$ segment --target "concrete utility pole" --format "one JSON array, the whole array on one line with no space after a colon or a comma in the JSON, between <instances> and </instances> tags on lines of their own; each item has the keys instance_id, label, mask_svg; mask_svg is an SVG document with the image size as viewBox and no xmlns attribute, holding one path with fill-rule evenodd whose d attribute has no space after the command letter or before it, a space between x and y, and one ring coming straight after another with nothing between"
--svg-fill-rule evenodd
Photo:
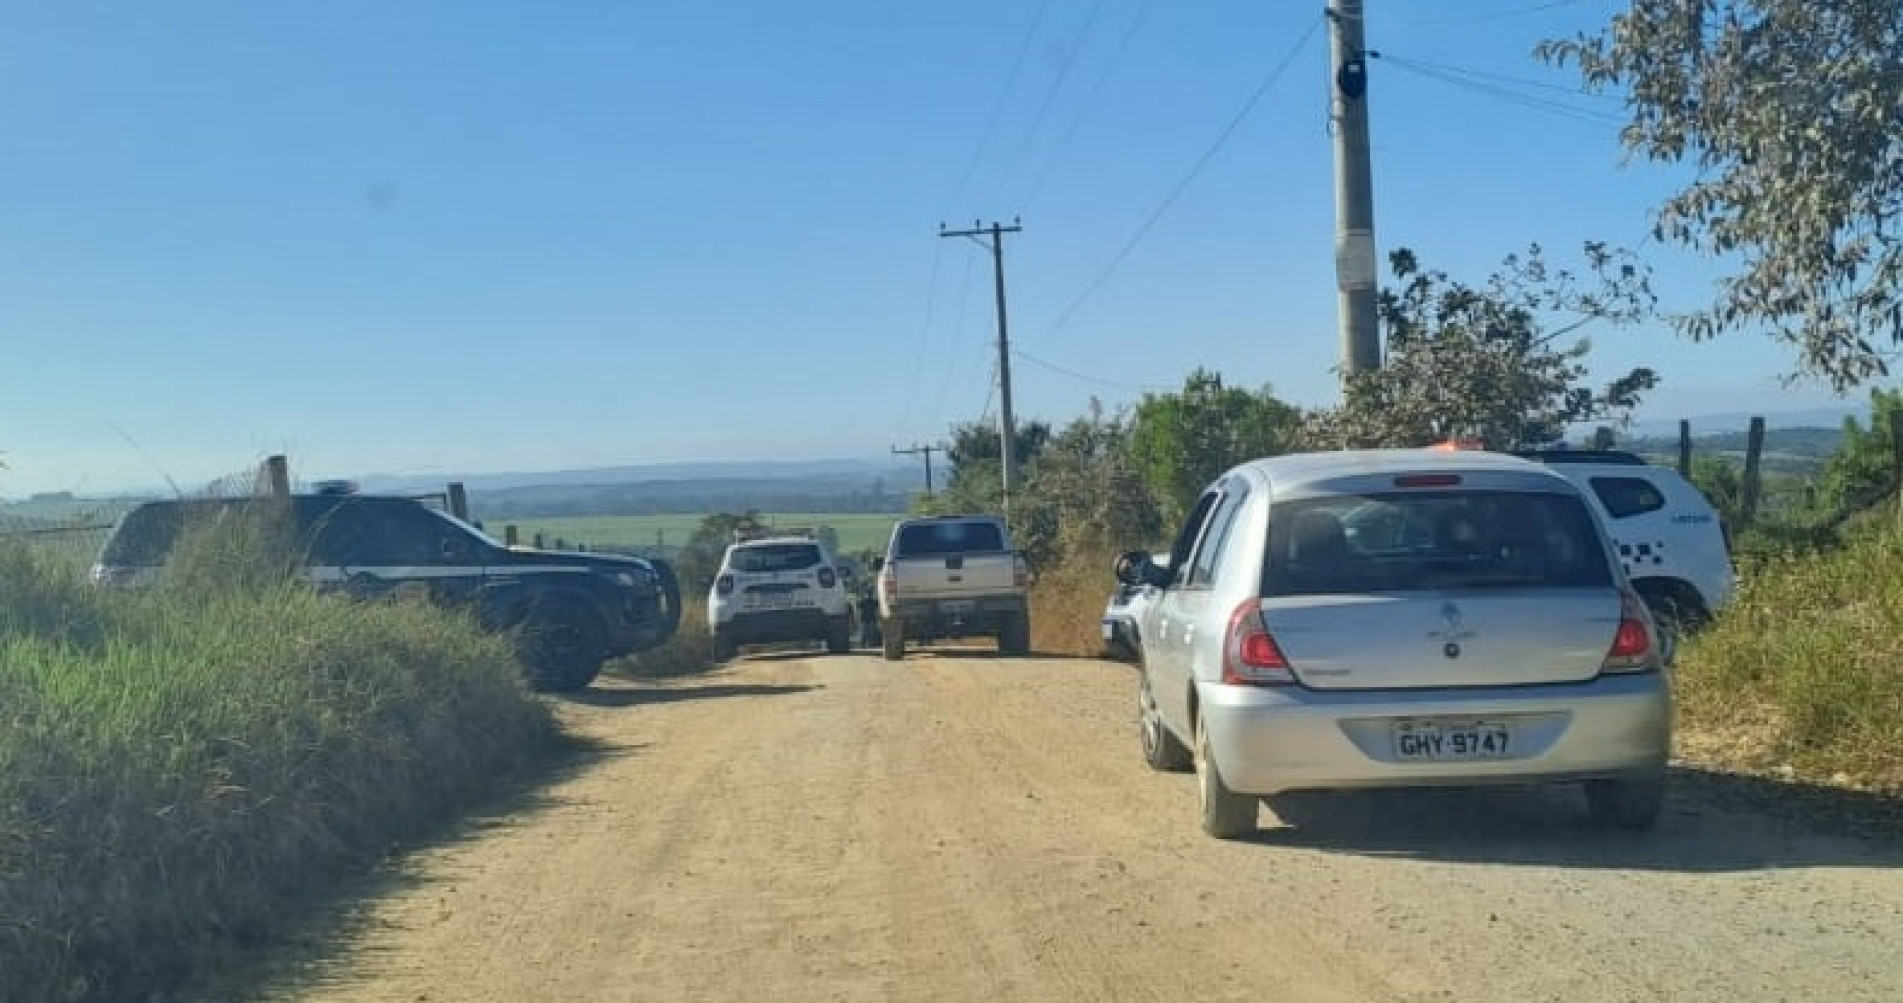
<instances>
[{"instance_id":1,"label":"concrete utility pole","mask_svg":"<svg viewBox=\"0 0 1903 1003\"><path fill-rule=\"evenodd\" d=\"M1367 92L1367 57L1362 0L1329 0L1326 13L1329 23L1332 76L1331 117L1334 146L1337 221L1336 248L1342 369L1344 378L1380 368L1382 355L1376 306L1377 282Z\"/></svg>"},{"instance_id":2,"label":"concrete utility pole","mask_svg":"<svg viewBox=\"0 0 1903 1003\"><path fill-rule=\"evenodd\" d=\"M912 448L903 449L896 446L891 447L892 453L896 455L913 455L924 454L926 492L929 497L933 492L932 462L931 457L933 452L944 452L943 447L926 444L915 444Z\"/></svg>"},{"instance_id":3,"label":"concrete utility pole","mask_svg":"<svg viewBox=\"0 0 1903 1003\"><path fill-rule=\"evenodd\" d=\"M967 230L948 230L941 222L940 237L977 237L988 234L994 264L1000 409L1001 474L1004 514L1008 523L1010 512L1010 497L1016 481L1015 428L1013 416L1003 258L1003 234L1021 232L1022 228L1015 217L1013 225L1005 226L995 222L986 228L974 221L974 228Z\"/></svg>"}]
</instances>

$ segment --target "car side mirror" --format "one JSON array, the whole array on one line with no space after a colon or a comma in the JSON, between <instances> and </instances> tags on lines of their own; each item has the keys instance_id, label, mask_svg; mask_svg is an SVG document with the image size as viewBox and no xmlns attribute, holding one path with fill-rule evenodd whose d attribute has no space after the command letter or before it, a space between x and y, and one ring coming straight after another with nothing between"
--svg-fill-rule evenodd
<instances>
[{"instance_id":1,"label":"car side mirror","mask_svg":"<svg viewBox=\"0 0 1903 1003\"><path fill-rule=\"evenodd\" d=\"M1150 572L1155 566L1150 553L1141 549L1124 552L1117 558L1114 568L1116 580L1125 585L1134 586L1154 584Z\"/></svg>"}]
</instances>

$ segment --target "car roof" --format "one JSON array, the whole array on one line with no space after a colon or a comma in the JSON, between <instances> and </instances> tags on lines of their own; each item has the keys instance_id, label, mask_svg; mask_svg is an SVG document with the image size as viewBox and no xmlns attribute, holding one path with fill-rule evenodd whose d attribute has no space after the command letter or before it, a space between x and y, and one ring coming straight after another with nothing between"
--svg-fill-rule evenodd
<instances>
[{"instance_id":1,"label":"car roof","mask_svg":"<svg viewBox=\"0 0 1903 1003\"><path fill-rule=\"evenodd\" d=\"M1298 493L1320 489L1347 478L1418 473L1499 474L1517 482L1520 477L1528 490L1573 490L1571 482L1544 464L1501 453L1472 450L1439 451L1427 449L1370 449L1286 454L1245 463L1234 471L1268 482L1277 492Z\"/></svg>"}]
</instances>

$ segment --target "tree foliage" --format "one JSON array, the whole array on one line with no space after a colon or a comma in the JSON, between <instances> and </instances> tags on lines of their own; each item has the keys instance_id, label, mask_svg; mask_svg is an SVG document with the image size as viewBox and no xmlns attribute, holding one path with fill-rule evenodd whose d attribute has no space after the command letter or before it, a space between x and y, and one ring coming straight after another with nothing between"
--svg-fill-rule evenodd
<instances>
[{"instance_id":1,"label":"tree foliage","mask_svg":"<svg viewBox=\"0 0 1903 1003\"><path fill-rule=\"evenodd\" d=\"M1895 491L1899 481L1890 429L1893 416L1903 411L1903 391L1871 391L1871 422L1865 427L1853 417L1845 418L1843 442L1828 459L1817 482L1817 503L1831 512L1849 512L1869 507Z\"/></svg>"},{"instance_id":2,"label":"tree foliage","mask_svg":"<svg viewBox=\"0 0 1903 1003\"><path fill-rule=\"evenodd\" d=\"M944 449L952 469L941 492L915 499L913 509L922 514L1002 512L1001 436L995 424L981 421L954 424ZM1051 428L1048 422L1033 420L1018 424L1014 432L1014 452L1021 478L1036 462L1051 438Z\"/></svg>"},{"instance_id":3,"label":"tree foliage","mask_svg":"<svg viewBox=\"0 0 1903 1003\"><path fill-rule=\"evenodd\" d=\"M1395 284L1381 290L1377 305L1387 343L1384 367L1354 376L1346 385L1343 406L1311 416L1307 437L1315 447L1417 447L1455 436L1478 437L1495 449L1558 441L1568 425L1624 414L1658 381L1650 368L1638 368L1597 388L1585 384L1590 341L1570 335L1592 322L1634 323L1649 315L1654 305L1649 272L1627 252L1589 241L1583 249L1590 275L1585 279L1549 264L1538 244L1523 255L1510 255L1482 287L1474 287L1422 266L1412 249L1400 248L1389 255Z\"/></svg>"},{"instance_id":4,"label":"tree foliage","mask_svg":"<svg viewBox=\"0 0 1903 1003\"><path fill-rule=\"evenodd\" d=\"M1903 5L1894 0L1635 0L1601 32L1541 44L1537 54L1551 63L1577 66L1589 88L1624 90L1631 116L1621 135L1627 150L1652 161L1691 162L1695 179L1657 210L1654 235L1710 253L1734 256L1742 271L1722 281L1714 303L1679 320L1682 330L1700 339L1731 329L1765 330L1799 349L1799 368L1823 376L1841 390L1887 371L1881 340L1903 341L1903 92Z\"/></svg>"},{"instance_id":5,"label":"tree foliage","mask_svg":"<svg viewBox=\"0 0 1903 1003\"><path fill-rule=\"evenodd\" d=\"M1172 525L1180 520L1203 488L1224 470L1246 460L1288 452L1300 444L1302 413L1263 390L1255 391L1225 386L1219 373L1198 368L1187 377L1181 393L1147 394L1137 407L1130 442L1131 463L1158 500L1164 520Z\"/></svg>"}]
</instances>

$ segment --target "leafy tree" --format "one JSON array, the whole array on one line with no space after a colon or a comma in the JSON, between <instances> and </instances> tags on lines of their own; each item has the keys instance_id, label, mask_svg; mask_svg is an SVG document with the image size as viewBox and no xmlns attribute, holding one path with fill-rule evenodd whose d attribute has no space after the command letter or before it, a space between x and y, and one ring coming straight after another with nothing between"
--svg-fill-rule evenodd
<instances>
[{"instance_id":1,"label":"leafy tree","mask_svg":"<svg viewBox=\"0 0 1903 1003\"><path fill-rule=\"evenodd\" d=\"M1150 545L1164 530L1159 506L1133 465L1130 449L1130 424L1121 416L1106 416L1101 403L1093 399L1087 414L1072 421L1049 439L1030 472L1016 530L1018 542L1035 568L1048 568L1073 555L1092 555L1107 549Z\"/></svg>"},{"instance_id":2,"label":"leafy tree","mask_svg":"<svg viewBox=\"0 0 1903 1003\"><path fill-rule=\"evenodd\" d=\"M1742 527L1742 475L1739 465L1726 457L1707 453L1693 456L1689 479L1718 511L1728 525Z\"/></svg>"},{"instance_id":3,"label":"leafy tree","mask_svg":"<svg viewBox=\"0 0 1903 1003\"><path fill-rule=\"evenodd\" d=\"M1827 459L1817 484L1817 504L1830 512L1845 512L1869 507L1897 489L1899 472L1895 469L1890 427L1893 415L1903 410L1903 392L1875 389L1870 394L1872 415L1869 427L1864 427L1853 417L1845 418L1842 445Z\"/></svg>"},{"instance_id":4,"label":"leafy tree","mask_svg":"<svg viewBox=\"0 0 1903 1003\"><path fill-rule=\"evenodd\" d=\"M1273 397L1266 388L1260 391L1225 386L1219 374L1199 367L1186 378L1181 393L1147 394L1137 408L1129 443L1131 463L1156 497L1165 523L1173 525L1183 518L1201 490L1225 469L1247 460L1287 452L1299 446L1302 423L1301 411Z\"/></svg>"},{"instance_id":5,"label":"leafy tree","mask_svg":"<svg viewBox=\"0 0 1903 1003\"><path fill-rule=\"evenodd\" d=\"M913 509L923 514L997 512L1002 510L1000 435L995 425L986 422L974 421L953 426L945 451L952 469L942 490L931 498L920 496L914 500ZM1018 425L1014 434L1015 453L1021 477L1035 463L1051 436L1051 427L1047 422L1032 420Z\"/></svg>"},{"instance_id":6,"label":"leafy tree","mask_svg":"<svg viewBox=\"0 0 1903 1003\"><path fill-rule=\"evenodd\" d=\"M1583 248L1593 283L1586 285L1570 271L1551 267L1537 244L1524 255L1511 255L1480 289L1452 279L1443 271L1424 269L1413 251L1400 247L1389 256L1396 285L1381 290L1377 306L1386 337L1387 357L1381 369L1358 374L1348 382L1343 406L1312 415L1306 436L1316 447L1422 446L1454 436L1478 437L1495 449L1556 442L1571 424L1624 414L1658 381L1651 368L1637 368L1599 388L1584 386L1589 340L1561 341L1592 322L1634 323L1649 315L1654 303L1647 270L1626 253L1589 241ZM1559 322L1551 331L1542 328L1548 317Z\"/></svg>"},{"instance_id":7,"label":"leafy tree","mask_svg":"<svg viewBox=\"0 0 1903 1003\"><path fill-rule=\"evenodd\" d=\"M722 512L705 517L680 552L674 563L674 568L685 590L703 592L712 586L714 576L737 530L760 528L765 525L756 509L741 514Z\"/></svg>"},{"instance_id":8,"label":"leafy tree","mask_svg":"<svg viewBox=\"0 0 1903 1003\"><path fill-rule=\"evenodd\" d=\"M1903 342L1903 99L1903 7L1895 0L1634 0L1600 32L1542 43L1536 53L1554 65L1576 65L1589 88L1624 90L1631 117L1621 136L1627 150L1652 161L1692 163L1694 179L1658 209L1654 235L1707 253L1733 256L1742 271L1722 282L1713 304L1678 320L1681 329L1700 340L1731 329L1764 330L1799 349L1799 368L1821 375L1841 390L1887 371L1880 335Z\"/></svg>"}]
</instances>

